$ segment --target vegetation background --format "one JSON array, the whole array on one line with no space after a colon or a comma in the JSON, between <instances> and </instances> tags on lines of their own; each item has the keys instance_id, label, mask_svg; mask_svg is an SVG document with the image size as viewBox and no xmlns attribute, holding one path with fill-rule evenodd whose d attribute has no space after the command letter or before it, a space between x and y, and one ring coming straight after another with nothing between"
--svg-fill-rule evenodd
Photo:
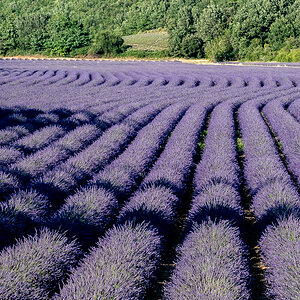
<instances>
[{"instance_id":1,"label":"vegetation background","mask_svg":"<svg viewBox=\"0 0 300 300\"><path fill-rule=\"evenodd\" d=\"M33 4L32 0L0 0L0 55L27 55L40 54L52 56L119 56L150 57L169 57L206 58L217 61L236 60L247 60L280 61L295 62L300 61L300 0L100 0L35 0Z\"/></svg>"}]
</instances>

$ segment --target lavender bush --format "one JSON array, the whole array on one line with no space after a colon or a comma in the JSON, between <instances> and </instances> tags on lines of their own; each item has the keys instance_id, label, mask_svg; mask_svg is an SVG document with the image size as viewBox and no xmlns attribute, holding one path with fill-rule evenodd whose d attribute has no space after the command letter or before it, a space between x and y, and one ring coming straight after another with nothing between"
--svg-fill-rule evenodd
<instances>
[{"instance_id":1,"label":"lavender bush","mask_svg":"<svg viewBox=\"0 0 300 300\"><path fill-rule=\"evenodd\" d=\"M0 259L0 298L5 300L12 299L31 299L38 300L47 299L51 296L63 279L65 279L71 269L75 265L80 254L80 250L76 242L70 241L63 235L57 232L44 229L32 236L19 241L16 245L6 248L1 252Z\"/></svg>"},{"instance_id":2,"label":"lavender bush","mask_svg":"<svg viewBox=\"0 0 300 300\"><path fill-rule=\"evenodd\" d=\"M49 226L66 230L68 235L72 236L76 236L79 241L85 245L89 245L97 240L97 237L102 234L113 219L119 205L116 199L110 193L103 189L95 187L88 187L78 191L77 193L69 197L64 204L51 218L47 223Z\"/></svg>"},{"instance_id":3,"label":"lavender bush","mask_svg":"<svg viewBox=\"0 0 300 300\"><path fill-rule=\"evenodd\" d=\"M175 269L170 281L165 287L164 298L171 299L250 299L249 292L247 286L249 279L249 272L245 258L246 253L245 248L240 239L238 229L234 227L227 221L221 221L217 224L209 221L196 226L180 248L178 259Z\"/></svg>"},{"instance_id":4,"label":"lavender bush","mask_svg":"<svg viewBox=\"0 0 300 300\"><path fill-rule=\"evenodd\" d=\"M142 299L151 282L151 279L156 269L159 260L160 246L160 240L155 230L152 230L143 224L135 226L129 223L122 226L116 227L108 231L104 238L100 239L96 248L93 249L92 253L83 260L78 268L73 272L68 281L61 289L59 294L55 299L110 299Z\"/></svg>"},{"instance_id":5,"label":"lavender bush","mask_svg":"<svg viewBox=\"0 0 300 300\"><path fill-rule=\"evenodd\" d=\"M300 247L299 243L300 237L300 229L299 218L291 217L282 220L275 226L268 226L260 240L260 244L263 262L268 267L266 270L266 279L268 286L267 288L268 296L273 299L298 299L300 296Z\"/></svg>"}]
</instances>

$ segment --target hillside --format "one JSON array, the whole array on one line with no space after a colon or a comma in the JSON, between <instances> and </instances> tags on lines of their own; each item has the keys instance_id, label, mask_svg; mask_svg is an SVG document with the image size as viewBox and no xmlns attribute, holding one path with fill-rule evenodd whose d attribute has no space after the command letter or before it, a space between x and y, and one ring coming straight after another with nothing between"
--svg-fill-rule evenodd
<instances>
[{"instance_id":1,"label":"hillside","mask_svg":"<svg viewBox=\"0 0 300 300\"><path fill-rule=\"evenodd\" d=\"M255 60L300 61L300 0L266 0L262 1L254 0L212 0L161 0L101 0L37 0L33 6L30 0L9 1L3 0L0 3L0 55L29 54L41 54L53 56L76 56L97 55L103 56L124 54L128 49L124 47L122 37L127 45L134 44L132 48L144 51L164 51L168 48L168 56L203 58L220 61L225 60ZM155 37L150 32L159 28L168 33L168 42L163 38L164 47L156 47ZM135 43L136 38L141 42Z\"/></svg>"}]
</instances>

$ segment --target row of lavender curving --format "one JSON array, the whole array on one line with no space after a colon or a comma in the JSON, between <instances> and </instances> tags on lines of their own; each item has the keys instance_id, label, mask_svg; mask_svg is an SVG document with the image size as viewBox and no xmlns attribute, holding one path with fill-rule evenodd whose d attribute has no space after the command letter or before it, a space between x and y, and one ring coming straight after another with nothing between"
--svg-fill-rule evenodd
<instances>
[{"instance_id":1,"label":"row of lavender curving","mask_svg":"<svg viewBox=\"0 0 300 300\"><path fill-rule=\"evenodd\" d=\"M184 299L297 299L300 295L299 156L299 120L300 78L296 71L283 69L279 76L273 71L279 68L206 67L202 70L198 67L175 63L101 63L96 66L88 62L43 62L5 61L0 63L1 70L0 175L0 299L141 299L145 298ZM169 271L170 276L164 277L164 267L170 255L175 264ZM119 84L107 84L102 79L118 77ZM253 267L253 259L259 260L260 267ZM262 272L264 278L258 279L257 268ZM258 250L257 258L252 255L254 246ZM87 76L86 84L77 84ZM163 276L163 287L159 282Z\"/></svg>"}]
</instances>

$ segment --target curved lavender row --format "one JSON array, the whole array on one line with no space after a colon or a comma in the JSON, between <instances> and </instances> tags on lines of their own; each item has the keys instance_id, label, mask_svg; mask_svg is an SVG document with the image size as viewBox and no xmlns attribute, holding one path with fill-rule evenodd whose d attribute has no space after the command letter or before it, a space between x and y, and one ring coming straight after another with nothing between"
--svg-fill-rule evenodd
<instances>
[{"instance_id":1,"label":"curved lavender row","mask_svg":"<svg viewBox=\"0 0 300 300\"><path fill-rule=\"evenodd\" d=\"M275 133L279 140L282 145L283 151L289 168L298 180L298 184L300 185L300 125L285 109L284 111L283 105L287 104L286 100L281 101L280 99L272 101L265 105L262 111L270 125L270 126ZM300 98L300 92L297 97Z\"/></svg>"},{"instance_id":2,"label":"curved lavender row","mask_svg":"<svg viewBox=\"0 0 300 300\"><path fill-rule=\"evenodd\" d=\"M2 169L15 162L21 158L23 157L23 153L19 150L12 148L8 147L4 147L0 146L0 168Z\"/></svg>"},{"instance_id":3,"label":"curved lavender row","mask_svg":"<svg viewBox=\"0 0 300 300\"><path fill-rule=\"evenodd\" d=\"M262 254L264 265L269 266L266 270L266 279L268 286L268 296L272 299L299 299L300 295L300 288L299 284L300 280L300 243L299 245L300 237L300 222L299 218L289 217L289 218L279 221L277 225L267 227L259 242Z\"/></svg>"},{"instance_id":4,"label":"curved lavender row","mask_svg":"<svg viewBox=\"0 0 300 300\"><path fill-rule=\"evenodd\" d=\"M164 299L209 299L213 300L218 299L251 299L247 288L247 284L249 280L249 273L246 262L245 255L245 247L241 241L238 228L233 227L228 221L222 220L216 224L210 221L206 221L194 227L183 244L178 250L179 258L174 272L169 283L165 286L164 295Z\"/></svg>"},{"instance_id":5,"label":"curved lavender row","mask_svg":"<svg viewBox=\"0 0 300 300\"><path fill-rule=\"evenodd\" d=\"M288 110L293 117L296 118L297 121L300 122L300 99L298 99L294 101L289 105Z\"/></svg>"},{"instance_id":6,"label":"curved lavender row","mask_svg":"<svg viewBox=\"0 0 300 300\"><path fill-rule=\"evenodd\" d=\"M170 133L176 124L182 117L188 108L190 104L187 100L186 102L175 104L167 108L161 113L149 124L141 130L133 141L128 147L118 158L108 165L92 179L91 183L105 187L113 191L118 199L122 199L130 195L132 191L147 172L149 168L159 152L166 138Z\"/></svg>"},{"instance_id":7,"label":"curved lavender row","mask_svg":"<svg viewBox=\"0 0 300 300\"><path fill-rule=\"evenodd\" d=\"M263 228L268 223L274 221L282 215L299 212L299 197L283 164L278 154L274 143L266 125L261 116L258 109L264 102L259 100L255 100L243 104L239 110L239 120L241 129L242 139L244 144L245 164L245 177L247 185L253 198L253 202L252 207L255 215L259 223L259 226ZM289 100L293 99L296 94L286 95L282 94L277 96Z\"/></svg>"},{"instance_id":8,"label":"curved lavender row","mask_svg":"<svg viewBox=\"0 0 300 300\"><path fill-rule=\"evenodd\" d=\"M1 146L8 145L14 141L18 139L23 136L25 136L29 134L29 131L25 128L22 126L14 126L10 127L0 130L0 144Z\"/></svg>"},{"instance_id":9,"label":"curved lavender row","mask_svg":"<svg viewBox=\"0 0 300 300\"><path fill-rule=\"evenodd\" d=\"M14 299L19 300L29 299L34 300L49 299L61 283L67 276L70 272L71 268L76 264L81 252L76 242L70 241L63 235L55 231L51 231L44 229L34 235L19 241L16 245L3 249L0 255L0 298L4 300Z\"/></svg>"},{"instance_id":10,"label":"curved lavender row","mask_svg":"<svg viewBox=\"0 0 300 300\"><path fill-rule=\"evenodd\" d=\"M155 272L157 265L156 261L159 260L161 243L157 231L142 224L135 226L129 223L121 226L115 227L108 231L104 237L98 241L97 247L92 249L91 254L85 257L78 268L72 273L68 281L61 289L59 293L54 299L74 300L89 299L143 299L147 288L151 283L152 274Z\"/></svg>"},{"instance_id":11,"label":"curved lavender row","mask_svg":"<svg viewBox=\"0 0 300 300\"><path fill-rule=\"evenodd\" d=\"M31 153L43 148L59 138L66 134L62 127L54 125L43 128L20 139L11 145L21 150L25 153Z\"/></svg>"},{"instance_id":12,"label":"curved lavender row","mask_svg":"<svg viewBox=\"0 0 300 300\"><path fill-rule=\"evenodd\" d=\"M79 80L80 76L80 73L76 70L68 70L65 78L61 80L58 84L61 85L66 85L71 84L78 80Z\"/></svg>"},{"instance_id":13,"label":"curved lavender row","mask_svg":"<svg viewBox=\"0 0 300 300\"><path fill-rule=\"evenodd\" d=\"M79 87L83 86L92 82L93 78L92 79L92 74L88 71L85 71L81 72L79 77L78 80L77 80L73 83L75 87L76 86L80 86Z\"/></svg>"},{"instance_id":14,"label":"curved lavender row","mask_svg":"<svg viewBox=\"0 0 300 300\"><path fill-rule=\"evenodd\" d=\"M146 166L155 158L155 154L158 150L164 139L174 125L174 123L183 114L187 107L187 103L178 105L175 104L162 112L148 125L141 130L133 141L128 147L126 151L122 154L102 171L93 180L94 184L86 189L82 190L71 196L63 206L59 209L54 217L49 222L57 227L61 226L65 229L69 230L77 236L84 245L92 243L95 238L103 233L109 223L112 221L120 206L122 196L124 197L126 192L130 192L134 187L141 172L145 172ZM104 187L102 189L104 175L106 175L112 186L112 191L106 191L107 186L107 182L104 183ZM134 159L139 163L135 166L130 165L131 161L127 159L131 157L132 150L135 152ZM86 231L93 231L90 235L83 236L80 232L83 227L90 228ZM99 192L99 198L102 202L97 205L95 198L95 191ZM113 188L115 181L120 187L118 190ZM125 182L124 186L127 190L122 190L123 186L121 182ZM149 137L149 142L145 141L145 136ZM128 183L125 181L129 178L132 178ZM114 170L112 173L107 170ZM146 152L144 147L148 147ZM79 227L76 228L75 224Z\"/></svg>"},{"instance_id":15,"label":"curved lavender row","mask_svg":"<svg viewBox=\"0 0 300 300\"><path fill-rule=\"evenodd\" d=\"M113 194L100 187L93 186L81 189L67 199L60 209L56 211L54 215L49 220L43 221L48 227L66 230L67 236L75 236L80 241L84 248L86 248L96 242L99 236L101 236L110 224L118 210L119 204Z\"/></svg>"},{"instance_id":16,"label":"curved lavender row","mask_svg":"<svg viewBox=\"0 0 300 300\"><path fill-rule=\"evenodd\" d=\"M31 86L32 85L36 85L52 78L57 74L58 70L51 70L47 69L49 70L45 70L41 76L37 76L28 82L27 85ZM18 85L19 83L17 82L12 83Z\"/></svg>"},{"instance_id":17,"label":"curved lavender row","mask_svg":"<svg viewBox=\"0 0 300 300\"><path fill-rule=\"evenodd\" d=\"M65 78L66 78L67 74L67 72L63 70L57 70L56 72L55 70L55 75L47 80L45 80L40 84L42 85L46 85L44 86L55 84L59 81Z\"/></svg>"},{"instance_id":18,"label":"curved lavender row","mask_svg":"<svg viewBox=\"0 0 300 300\"><path fill-rule=\"evenodd\" d=\"M21 78L21 80L31 78L38 73L40 73L40 71L34 70L36 71L25 70L18 74L12 74L11 76L7 76L6 78L1 81L0 80L0 85L11 83L16 82L14 81L19 81Z\"/></svg>"},{"instance_id":19,"label":"curved lavender row","mask_svg":"<svg viewBox=\"0 0 300 300\"><path fill-rule=\"evenodd\" d=\"M17 192L10 197L6 202L0 202L0 248L1 248L10 244L18 237L22 236L29 233L33 231L34 226L41 224L44 219L48 214L51 206L48 199L33 190L26 191L21 191Z\"/></svg>"},{"instance_id":20,"label":"curved lavender row","mask_svg":"<svg viewBox=\"0 0 300 300\"><path fill-rule=\"evenodd\" d=\"M9 167L10 171L17 175L21 178L28 180L31 178L42 175L43 173L56 166L61 162L69 157L69 156L85 147L89 144L93 142L103 132L93 125L84 125L73 130L63 137L47 147L39 151L20 160L14 164Z\"/></svg>"},{"instance_id":21,"label":"curved lavender row","mask_svg":"<svg viewBox=\"0 0 300 300\"><path fill-rule=\"evenodd\" d=\"M137 130L138 130L154 118L168 103L163 104L151 104L142 108L126 118L121 124L116 124L106 131L103 135L84 150L68 160L64 163L53 170L44 174L41 178L34 181L33 186L45 191L47 193L54 194L53 197L57 198L58 194L63 194L64 197L74 190L79 182L83 182L88 178L96 171L100 169L119 153L123 148L136 134Z\"/></svg>"}]
</instances>

